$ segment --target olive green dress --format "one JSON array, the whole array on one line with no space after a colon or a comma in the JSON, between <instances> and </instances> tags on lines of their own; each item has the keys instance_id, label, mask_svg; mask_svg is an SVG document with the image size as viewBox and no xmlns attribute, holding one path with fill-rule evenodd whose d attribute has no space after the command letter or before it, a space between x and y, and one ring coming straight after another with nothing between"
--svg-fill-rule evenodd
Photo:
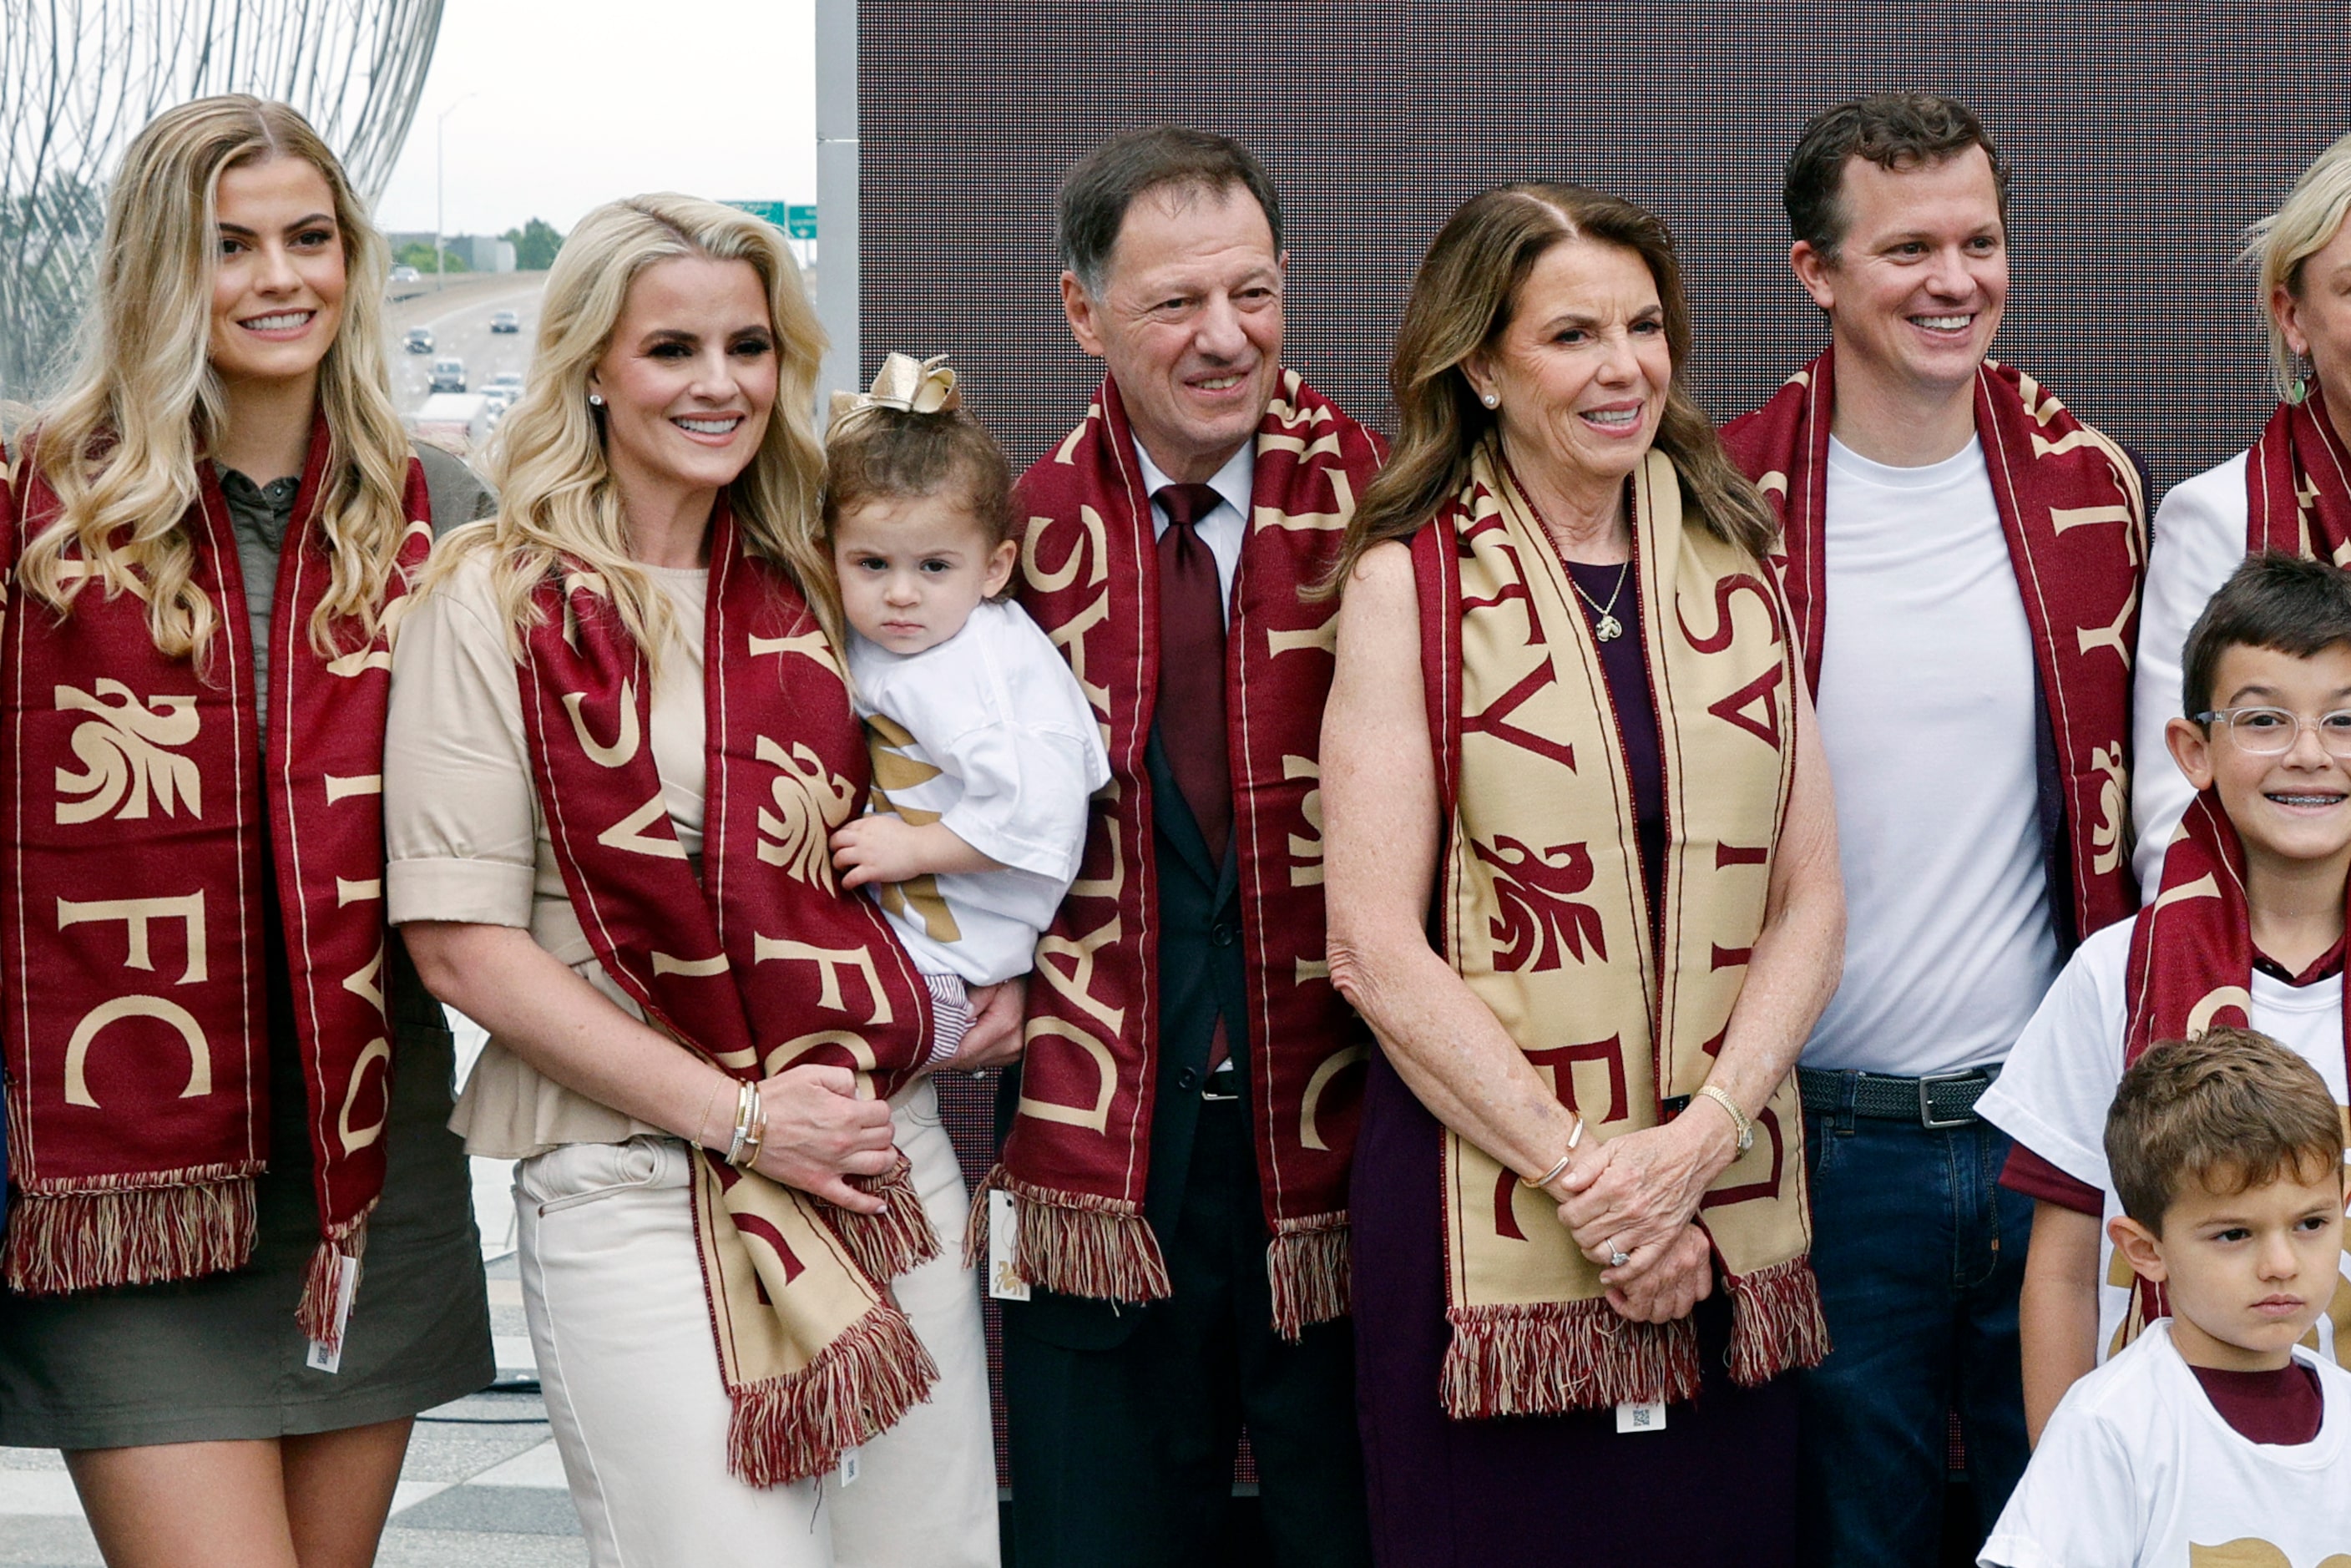
<instances>
[{"instance_id":1,"label":"olive green dress","mask_svg":"<svg viewBox=\"0 0 2351 1568\"><path fill-rule=\"evenodd\" d=\"M79 1448L304 1435L402 1418L482 1388L496 1376L485 1286L463 1144L447 1127L454 1094L454 1045L442 1009L424 989L396 933L390 937L388 1008L395 1037L384 1191L369 1224L362 1275L337 1374L310 1371L295 1311L319 1229L287 965L274 900L267 915L271 1118L267 1173L257 1182L256 1246L246 1268L189 1281L31 1299L0 1291L0 1446ZM234 470L222 472L223 491L235 524L253 632L257 680L265 681L277 561L299 482L289 477L258 488ZM421 447L439 526L467 521L490 510L488 493L455 458Z\"/></svg>"}]
</instances>

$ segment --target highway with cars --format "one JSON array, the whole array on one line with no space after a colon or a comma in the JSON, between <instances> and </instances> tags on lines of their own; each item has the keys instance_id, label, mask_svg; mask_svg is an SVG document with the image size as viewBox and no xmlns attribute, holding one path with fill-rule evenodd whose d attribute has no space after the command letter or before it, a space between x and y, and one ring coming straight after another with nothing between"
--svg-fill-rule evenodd
<instances>
[{"instance_id":1,"label":"highway with cars","mask_svg":"<svg viewBox=\"0 0 2351 1568\"><path fill-rule=\"evenodd\" d=\"M435 361L455 359L463 362L466 392L479 393L501 372L526 377L538 327L544 272L453 276L436 291L430 272L418 283L394 284L395 298L386 309L386 352L395 405L405 417L415 414L429 395ZM430 351L410 352L403 345L412 328L423 328L434 340ZM503 311L513 312L516 331L493 331L493 317Z\"/></svg>"}]
</instances>

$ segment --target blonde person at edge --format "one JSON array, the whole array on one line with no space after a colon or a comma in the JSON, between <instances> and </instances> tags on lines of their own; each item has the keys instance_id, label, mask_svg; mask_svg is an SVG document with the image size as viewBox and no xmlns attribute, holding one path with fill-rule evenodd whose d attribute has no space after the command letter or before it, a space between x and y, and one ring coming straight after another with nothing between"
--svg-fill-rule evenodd
<instances>
[{"instance_id":1,"label":"blonde person at edge","mask_svg":"<svg viewBox=\"0 0 2351 1568\"><path fill-rule=\"evenodd\" d=\"M382 875L371 789L325 800L313 767L361 777L378 771L387 683L379 661L343 674L349 653L383 646L423 554L425 510L461 524L487 507L487 493L454 457L412 447L392 408L381 353L386 248L332 152L292 108L236 95L179 105L139 132L110 189L102 267L78 364L59 395L36 411L12 477L19 502L0 684L14 692L5 727L7 1003L5 1040L11 1101L9 1290L0 1291L0 1445L61 1448L99 1550L115 1568L351 1568L372 1562L416 1413L479 1389L494 1375L481 1260L461 1148L446 1129L454 1058L447 1026L373 899L335 895ZM160 990L202 1029L204 1088L178 1036L150 1020L115 1023L78 1061L65 1039L89 999L82 986L131 1003ZM365 1247L332 1373L317 1367L297 1312L311 1268ZM176 717L158 730L106 716L121 709ZM329 897L264 898L293 876ZM103 913L117 899L189 915ZM42 1263L86 1273L79 1282L37 1280ZM298 824L290 867L269 841Z\"/></svg>"},{"instance_id":2,"label":"blonde person at edge","mask_svg":"<svg viewBox=\"0 0 2351 1568\"><path fill-rule=\"evenodd\" d=\"M789 252L772 227L710 201L664 193L607 204L581 221L549 275L529 390L501 428L502 507L495 521L455 538L398 651L386 783L389 898L429 985L492 1035L455 1118L473 1154L520 1159L516 1186L525 1308L567 1477L594 1564L994 1565L998 1554L978 1296L961 1259L967 1196L927 1080L902 1071L888 1101L860 1092L880 1052L926 1049L903 1031L929 1010L885 921L831 882L822 834L853 810L865 758L832 640L819 630L762 639L758 613L805 596L826 570L818 533L821 454L808 420L822 337ZM867 1188L903 1170L940 1249L893 1276L842 1248L886 1208ZM643 1022L643 994L678 1020L678 986L724 987L724 1009L763 1028L727 1073L714 1043ZM595 695L548 700L568 652L617 644L651 692L622 685L618 716ZM997 992L982 992L956 1067L988 1066L1011 1055L1010 1019ZM579 821L608 805L597 781L627 768L654 799L588 843ZM751 961L742 897L762 887L799 923ZM862 1314L820 1345L798 1338L811 1282ZM766 1424L742 1414L829 1367L843 1380L818 1410L789 1402ZM782 1045L845 1035L864 1069L794 1060ZM862 945L806 964L767 957L846 929ZM863 1421L887 1392L879 1434L809 1433L806 1420ZM879 1352L841 1360L846 1337L895 1323ZM615 909L668 951L621 946ZM729 637L723 663L705 658L705 626ZM726 925L711 937L696 893ZM724 940L716 960L680 943ZM761 733L722 728L755 712ZM616 841L636 854L591 860Z\"/></svg>"},{"instance_id":3,"label":"blonde person at edge","mask_svg":"<svg viewBox=\"0 0 2351 1568\"><path fill-rule=\"evenodd\" d=\"M961 410L954 371L891 353L868 394L836 394L828 442L825 524L858 711L868 726L876 776L872 811L837 829L831 843L843 888L865 888L883 908L920 970L937 1009L932 1055L952 1057L970 1018L969 991L1028 974L1039 934L1050 921L1077 873L1085 841L1090 796L1111 779L1101 735L1085 695L1060 653L1020 607L1002 598L1017 560L1008 463L987 430Z\"/></svg>"},{"instance_id":4,"label":"blonde person at edge","mask_svg":"<svg viewBox=\"0 0 2351 1568\"><path fill-rule=\"evenodd\" d=\"M2328 146L2298 179L2280 209L2248 230L2241 260L2256 268L2273 378L2280 399L2254 447L2171 487L2157 512L2148 558L2134 676L2133 868L2147 898L2155 896L2166 849L2195 791L2168 756L2166 731L2176 717L2185 639L2205 605L2249 552L2268 547L2343 564L2351 561L2351 134Z\"/></svg>"}]
</instances>

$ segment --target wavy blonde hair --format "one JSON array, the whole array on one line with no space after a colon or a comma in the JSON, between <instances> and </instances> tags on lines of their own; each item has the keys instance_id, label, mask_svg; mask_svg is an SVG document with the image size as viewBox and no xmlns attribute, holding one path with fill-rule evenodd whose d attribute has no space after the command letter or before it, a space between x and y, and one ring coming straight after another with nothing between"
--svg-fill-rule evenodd
<instances>
[{"instance_id":1,"label":"wavy blonde hair","mask_svg":"<svg viewBox=\"0 0 2351 1568\"><path fill-rule=\"evenodd\" d=\"M726 492L747 549L786 569L810 596L837 642L841 632L820 591L829 568L820 536L820 497L825 457L813 428L813 396L825 339L788 246L773 226L739 210L698 198L664 192L609 203L588 214L565 242L548 277L528 391L502 423L491 463L501 502L496 518L453 537L431 576L435 584L478 552L492 555L492 591L518 658L524 636L540 619L533 596L542 580L566 562L601 573L622 622L641 649L656 655L671 626L666 601L634 559L605 450L601 421L588 402L590 376L607 350L635 278L659 262L685 256L749 263L768 298L778 360L778 393L759 447Z\"/></svg>"},{"instance_id":2,"label":"wavy blonde hair","mask_svg":"<svg viewBox=\"0 0 2351 1568\"><path fill-rule=\"evenodd\" d=\"M382 303L389 253L333 152L293 107L239 94L199 99L162 113L133 140L110 193L96 298L67 387L37 414L26 460L59 498L59 511L25 547L18 571L29 595L64 616L94 576L109 599L126 591L145 601L150 634L162 654L201 660L221 613L192 579L195 546L182 519L202 495L199 473L227 418L224 389L209 361L219 181L224 170L287 156L312 164L330 187L347 277L340 328L318 368L318 397L329 433L320 516L331 562L329 588L308 628L314 648L334 652L334 622L347 617L371 640L406 524L403 501L411 444L391 400L382 351ZM68 570L72 557L97 569L88 575Z\"/></svg>"},{"instance_id":3,"label":"wavy blonde hair","mask_svg":"<svg viewBox=\"0 0 2351 1568\"><path fill-rule=\"evenodd\" d=\"M2303 293L2303 263L2332 242L2351 213L2351 133L2334 141L2298 178L2281 208L2247 229L2239 261L2259 267L2260 293L2274 385L2281 398L2293 398L2299 366L2270 305L2280 287L2298 300Z\"/></svg>"}]
</instances>

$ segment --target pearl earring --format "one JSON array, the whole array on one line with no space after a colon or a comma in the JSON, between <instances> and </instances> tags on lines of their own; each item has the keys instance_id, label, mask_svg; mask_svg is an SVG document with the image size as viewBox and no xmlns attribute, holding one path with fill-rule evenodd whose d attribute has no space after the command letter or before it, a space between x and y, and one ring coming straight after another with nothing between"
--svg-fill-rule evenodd
<instances>
[{"instance_id":1,"label":"pearl earring","mask_svg":"<svg viewBox=\"0 0 2351 1568\"><path fill-rule=\"evenodd\" d=\"M1498 393L1489 391L1482 394L1481 400L1485 407L1490 410L1498 408L1500 400Z\"/></svg>"},{"instance_id":2,"label":"pearl earring","mask_svg":"<svg viewBox=\"0 0 2351 1568\"><path fill-rule=\"evenodd\" d=\"M605 407L605 400L601 394L592 392L589 396L588 401L591 407Z\"/></svg>"}]
</instances>

